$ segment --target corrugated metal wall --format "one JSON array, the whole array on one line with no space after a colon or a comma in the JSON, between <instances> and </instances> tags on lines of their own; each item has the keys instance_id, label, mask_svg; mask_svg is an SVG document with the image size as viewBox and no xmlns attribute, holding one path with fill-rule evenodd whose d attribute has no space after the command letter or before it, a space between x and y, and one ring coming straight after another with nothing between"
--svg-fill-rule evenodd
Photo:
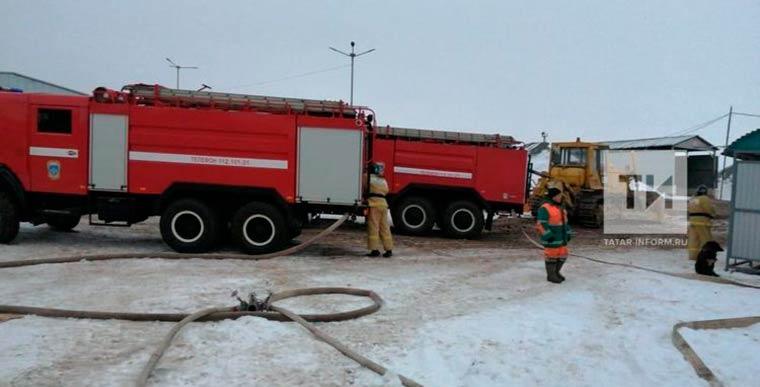
<instances>
[{"instance_id":1,"label":"corrugated metal wall","mask_svg":"<svg viewBox=\"0 0 760 387\"><path fill-rule=\"evenodd\" d=\"M760 261L760 191L760 162L754 161L745 161L737 160L735 168L734 189L734 197L732 208L728 254L729 258Z\"/></svg>"}]
</instances>

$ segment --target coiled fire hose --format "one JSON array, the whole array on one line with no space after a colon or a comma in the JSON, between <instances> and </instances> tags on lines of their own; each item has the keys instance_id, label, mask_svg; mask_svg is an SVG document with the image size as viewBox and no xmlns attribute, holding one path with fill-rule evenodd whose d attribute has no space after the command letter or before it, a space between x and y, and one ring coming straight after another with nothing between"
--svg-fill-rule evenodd
<instances>
[{"instance_id":1,"label":"coiled fire hose","mask_svg":"<svg viewBox=\"0 0 760 387\"><path fill-rule=\"evenodd\" d=\"M336 287L294 289L275 293L271 297L266 311L236 311L234 307L218 307L208 308L191 314L173 313L136 313L70 310L11 305L0 305L0 313L62 318L97 319L114 319L134 321L164 321L177 322L161 342L143 369L136 383L140 387L145 386L154 368L178 332L187 324L194 321L214 321L239 318L245 316L255 316L277 321L295 321L307 329L316 337L363 366L382 376L389 372L385 367L357 353L315 327L311 322L330 322L354 319L373 313L381 308L383 301L376 293L370 290ZM218 259L263 260L286 256L301 251L338 228L348 219L350 214L346 214L331 225L303 243L278 252L261 255L227 254L202 254L194 255L174 253L128 253L97 255L85 255L0 262L0 269L47 264L69 263L84 261L99 261L123 259ZM313 314L299 315L272 303L288 298L327 294L341 294L366 297L372 301L372 305L350 311L326 314ZM420 384L399 374L402 384L409 387L420 387Z\"/></svg>"},{"instance_id":2,"label":"coiled fire hose","mask_svg":"<svg viewBox=\"0 0 760 387\"><path fill-rule=\"evenodd\" d=\"M743 328L760 323L760 316L748 316L748 317L682 322L676 324L672 327L671 340L674 345L694 369L698 376L707 381L714 387L724 386L711 371L679 332L679 328L688 328L696 330L717 329ZM760 286L748 284L720 277L714 277L682 273L673 273L631 264L607 261L574 253L570 253L569 255L597 263L629 268L685 279L717 283L747 288L760 289ZM544 248L523 230L523 235L528 241L539 249Z\"/></svg>"}]
</instances>

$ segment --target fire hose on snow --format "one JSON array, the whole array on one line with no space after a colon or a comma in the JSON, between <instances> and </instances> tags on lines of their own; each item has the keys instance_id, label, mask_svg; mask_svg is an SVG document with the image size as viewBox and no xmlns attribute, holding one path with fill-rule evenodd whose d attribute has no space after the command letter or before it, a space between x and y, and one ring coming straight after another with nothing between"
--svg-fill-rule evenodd
<instances>
[{"instance_id":1,"label":"fire hose on snow","mask_svg":"<svg viewBox=\"0 0 760 387\"><path fill-rule=\"evenodd\" d=\"M160 343L141 372L136 385L145 386L154 368L178 332L187 324L196 321L216 321L251 316L259 317L277 321L293 321L303 326L317 338L363 366L382 376L389 372L386 368L354 351L318 329L312 322L330 322L354 319L374 313L381 308L383 301L376 293L370 290L340 287L312 288L294 289L274 293L254 310L244 310L239 307L214 307L201 310L191 314L175 313L136 313L70 310L12 305L0 305L0 313L62 318L97 319L116 319L134 321L164 321L177 322ZM84 261L99 261L123 259L216 259L263 260L285 256L301 251L336 229L348 219L348 213L321 232L300 244L282 251L263 255L225 254L208 254L190 255L175 253L130 253L95 255L85 255L0 262L0 268L9 268L48 264L68 263ZM370 298L372 305L353 310L335 313L299 315L272 303L293 297L339 294ZM397 375L402 384L409 387L420 387L420 384L401 375Z\"/></svg>"},{"instance_id":2,"label":"fire hose on snow","mask_svg":"<svg viewBox=\"0 0 760 387\"><path fill-rule=\"evenodd\" d=\"M671 340L674 345L694 369L698 376L707 381L714 387L724 386L678 331L682 328L688 328L696 330L717 329L743 328L760 323L760 316L748 316L748 317L682 322L676 324L672 327ZM714 277L682 273L674 273L626 263L613 262L573 253L568 255L597 263L622 267L665 275L685 279L702 281L756 289L760 289L760 286L748 284L720 277ZM541 245L533 239L523 230L523 235L530 243L538 248L543 249Z\"/></svg>"}]
</instances>

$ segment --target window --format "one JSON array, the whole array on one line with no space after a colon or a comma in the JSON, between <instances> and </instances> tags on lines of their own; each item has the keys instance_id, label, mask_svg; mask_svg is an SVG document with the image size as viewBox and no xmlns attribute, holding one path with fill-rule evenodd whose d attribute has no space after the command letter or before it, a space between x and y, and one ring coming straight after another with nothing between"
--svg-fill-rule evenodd
<instances>
[{"instance_id":1,"label":"window","mask_svg":"<svg viewBox=\"0 0 760 387\"><path fill-rule=\"evenodd\" d=\"M561 153L561 152L560 148L558 148L552 147L551 152L551 163L554 165L558 165L562 164Z\"/></svg>"},{"instance_id":2,"label":"window","mask_svg":"<svg viewBox=\"0 0 760 387\"><path fill-rule=\"evenodd\" d=\"M41 133L47 133L70 134L72 131L72 114L71 110L63 109L46 109L38 109L37 118L37 130Z\"/></svg>"},{"instance_id":3,"label":"window","mask_svg":"<svg viewBox=\"0 0 760 387\"><path fill-rule=\"evenodd\" d=\"M585 165L586 163L587 156L585 148L563 148L562 151L562 165Z\"/></svg>"}]
</instances>

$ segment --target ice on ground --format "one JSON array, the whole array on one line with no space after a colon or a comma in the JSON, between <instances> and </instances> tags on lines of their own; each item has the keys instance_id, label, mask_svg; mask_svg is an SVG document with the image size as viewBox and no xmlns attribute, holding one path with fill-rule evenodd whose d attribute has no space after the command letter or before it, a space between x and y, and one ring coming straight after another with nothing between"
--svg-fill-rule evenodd
<instances>
[{"instance_id":1,"label":"ice on ground","mask_svg":"<svg viewBox=\"0 0 760 387\"><path fill-rule=\"evenodd\" d=\"M413 242L398 245L394 259L368 259L347 254L325 257L309 253L270 261L136 260L45 265L0 270L0 303L94 310L144 312L189 312L211 306L236 304L230 296L232 290L270 289L274 291L313 286L351 286L375 290L386 302L378 313L352 321L318 324L319 328L360 353L400 374L430 386L554 385L677 386L705 385L670 342L671 327L678 322L760 314L758 290L671 277L571 258L563 271L568 280L560 286L546 282L540 251L468 247L461 249L435 245L429 250ZM296 324L273 322L251 317L232 321L191 324L179 334L151 379L151 386L265 385L378 386L398 384L391 374L382 377L355 364ZM171 323L52 319L32 316L0 323L0 385L31 386L120 386L132 383L160 339L171 327ZM159 251L165 248L150 228L134 232L83 227L81 233L53 235L44 228L26 229L20 242L0 249L0 261L80 252ZM760 329L756 326L741 330L683 332L687 339L727 386L752 385L751 366L760 362ZM654 249L573 249L585 255L687 274L694 270L682 251ZM301 312L339 311L367 305L366 299L329 295L284 301L280 304ZM745 282L760 283L760 277L730 274Z\"/></svg>"}]
</instances>

